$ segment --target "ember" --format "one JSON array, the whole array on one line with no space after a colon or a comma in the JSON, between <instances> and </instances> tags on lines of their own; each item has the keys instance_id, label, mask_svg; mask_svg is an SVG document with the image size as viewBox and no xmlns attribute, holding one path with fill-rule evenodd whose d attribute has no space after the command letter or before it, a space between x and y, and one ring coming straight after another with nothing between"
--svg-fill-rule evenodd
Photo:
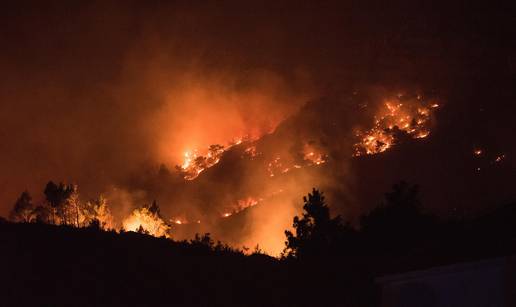
<instances>
[{"instance_id":1,"label":"ember","mask_svg":"<svg viewBox=\"0 0 516 307\"><path fill-rule=\"evenodd\" d=\"M401 132L418 139L427 137L430 133L430 121L432 114L432 110L440 106L436 103L428 104L423 102L420 95L416 99L410 98L406 98L402 95L398 95L396 98L385 101L374 119L373 127L365 131L357 131L356 136L361 140L355 144L354 156L360 156L366 154L375 154L383 152L390 148L396 143L396 133Z\"/></svg>"}]
</instances>

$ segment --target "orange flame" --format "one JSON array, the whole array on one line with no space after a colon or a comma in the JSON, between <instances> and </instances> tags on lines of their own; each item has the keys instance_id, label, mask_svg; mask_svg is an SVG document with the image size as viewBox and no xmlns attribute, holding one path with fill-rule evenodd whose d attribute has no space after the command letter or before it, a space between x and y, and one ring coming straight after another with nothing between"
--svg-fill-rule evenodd
<instances>
[{"instance_id":1,"label":"orange flame","mask_svg":"<svg viewBox=\"0 0 516 307\"><path fill-rule=\"evenodd\" d=\"M421 102L421 96L417 96L417 99L402 99L404 95L398 95L397 98L386 101L375 117L373 128L365 131L358 131L356 135L360 140L355 145L355 151L354 156L360 156L366 154L375 154L383 152L392 147L395 143L395 131L400 131L405 133L416 139L425 138L430 134L430 122L432 110L440 106L436 103L428 104Z\"/></svg>"}]
</instances>

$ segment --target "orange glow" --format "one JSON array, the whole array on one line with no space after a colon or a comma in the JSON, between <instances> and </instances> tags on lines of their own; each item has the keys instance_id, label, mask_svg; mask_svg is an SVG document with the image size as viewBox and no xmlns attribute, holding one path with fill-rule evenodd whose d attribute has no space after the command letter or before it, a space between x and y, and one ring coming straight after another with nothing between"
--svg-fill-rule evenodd
<instances>
[{"instance_id":1,"label":"orange glow","mask_svg":"<svg viewBox=\"0 0 516 307\"><path fill-rule=\"evenodd\" d=\"M164 236L169 237L170 226L166 224L160 216L156 213L152 212L146 207L141 207L143 208L138 208L133 211L130 216L126 218L123 222L123 227L128 231L137 231L141 227L152 236L159 237Z\"/></svg>"},{"instance_id":2,"label":"orange glow","mask_svg":"<svg viewBox=\"0 0 516 307\"><path fill-rule=\"evenodd\" d=\"M242 199L237 201L238 205L238 209L241 210L251 207L252 207L258 204L258 200L252 197L248 197L244 199Z\"/></svg>"},{"instance_id":3,"label":"orange glow","mask_svg":"<svg viewBox=\"0 0 516 307\"><path fill-rule=\"evenodd\" d=\"M268 163L267 167L267 171L270 177L274 177L275 175L275 171L279 169L284 169L281 161L281 157L277 156L272 161Z\"/></svg>"},{"instance_id":4,"label":"orange glow","mask_svg":"<svg viewBox=\"0 0 516 307\"><path fill-rule=\"evenodd\" d=\"M256 157L258 153L257 152L256 146L254 145L252 145L250 146L245 149L245 153L248 157L252 158Z\"/></svg>"},{"instance_id":5,"label":"orange glow","mask_svg":"<svg viewBox=\"0 0 516 307\"><path fill-rule=\"evenodd\" d=\"M303 151L303 159L309 163L307 164L313 164L318 165L322 164L326 162L326 155L322 154L323 153L318 152L315 146L308 144L304 144ZM300 169L300 165L299 167L294 166L295 167Z\"/></svg>"},{"instance_id":6,"label":"orange glow","mask_svg":"<svg viewBox=\"0 0 516 307\"><path fill-rule=\"evenodd\" d=\"M197 150L189 151L184 152L184 159L182 165L178 166L178 168L181 172L183 176L186 180L191 180L195 179L198 175L206 169L211 167L219 162L220 158L224 151L230 148L237 143L233 143L233 145L229 145L226 149L225 147L220 145L211 145L208 149L206 155L199 155Z\"/></svg>"}]
</instances>

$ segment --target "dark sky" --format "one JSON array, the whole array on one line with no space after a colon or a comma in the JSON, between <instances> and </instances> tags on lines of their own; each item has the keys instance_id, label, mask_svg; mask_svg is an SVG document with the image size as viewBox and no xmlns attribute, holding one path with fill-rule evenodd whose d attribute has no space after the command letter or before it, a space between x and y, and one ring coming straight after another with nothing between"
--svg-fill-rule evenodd
<instances>
[{"instance_id":1,"label":"dark sky","mask_svg":"<svg viewBox=\"0 0 516 307\"><path fill-rule=\"evenodd\" d=\"M179 163L183 150L192 146L206 146L249 133L263 133L300 108L307 100L340 95L347 90L377 88L429 91L441 98L445 107L440 111L432 146L412 153L421 155L420 164L449 151L450 158L435 175L429 171L423 184L450 185L443 177L450 171L454 180L471 181L475 174L465 175L476 161L468 162L470 151L479 146L488 150L491 159L502 153L507 155L503 171L480 181L493 196L503 181L503 202L511 197L508 179L514 178L515 130L516 13L511 2L484 5L405 1L390 2L334 1L249 3L231 2L191 3L187 1L14 1L0 5L0 70L3 77L0 85L0 214L5 215L20 192L27 188L38 198L47 180L78 182L85 196L91 196L121 182L144 165ZM397 175L415 172L413 163L403 163L393 153L386 168L379 167L378 176L386 184L399 179ZM459 196L450 198L451 189L436 199L454 202ZM461 193L480 184L462 185ZM360 175L361 168L355 175L359 182L369 177ZM437 152L429 155L428 148Z\"/></svg>"}]
</instances>

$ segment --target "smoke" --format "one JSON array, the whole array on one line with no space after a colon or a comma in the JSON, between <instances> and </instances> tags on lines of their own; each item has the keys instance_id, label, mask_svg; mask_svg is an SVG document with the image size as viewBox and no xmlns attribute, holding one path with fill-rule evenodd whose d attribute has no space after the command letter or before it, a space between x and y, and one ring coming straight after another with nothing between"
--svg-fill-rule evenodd
<instances>
[{"instance_id":1,"label":"smoke","mask_svg":"<svg viewBox=\"0 0 516 307\"><path fill-rule=\"evenodd\" d=\"M233 59L220 53L237 54L237 49L232 40L234 35L241 36L245 33L229 33L217 39L211 36L210 24L220 22L216 11L178 6L168 7L162 12L151 7L142 8L132 4L122 8L113 3L100 2L86 5L66 6L50 5L39 13L37 5L25 10L16 6L5 8L9 15L5 17L13 26L4 30L0 67L8 78L0 86L0 132L2 136L0 159L4 189L0 192L1 214L6 215L11 203L23 189L29 189L39 200L42 188L49 179L78 183L85 198L93 197L107 187L123 185L131 175L163 163L171 169L182 162L182 155L186 149L203 149L214 143L225 145L234 138L256 137L272 130L283 119L294 112L312 92L308 75L295 68L286 76L283 71L255 65L242 65L242 59ZM204 23L202 32L189 34L199 22ZM246 58L251 61L257 53L250 53Z\"/></svg>"},{"instance_id":2,"label":"smoke","mask_svg":"<svg viewBox=\"0 0 516 307\"><path fill-rule=\"evenodd\" d=\"M488 108L486 101L514 101L509 77L514 69L514 49L505 43L515 27L497 11L479 9L468 13L460 6L433 4L427 7L401 2L382 6L338 1L321 6L295 3L269 4L176 2L172 3L95 1L86 3L7 4L0 14L0 69L5 77L0 84L0 211L4 217L21 191L28 189L38 203L42 198L42 189L48 180L78 183L83 200L105 193L119 222L135 208L156 199L165 216L190 222L173 228L176 238L186 238L194 232L210 232L227 242L252 247L257 243L275 254L282 245L283 231L291 225L293 214L301 212L302 196L316 186L326 192L332 210L350 220L377 200L396 180L407 179L424 184L430 195L436 195L430 203L444 207L460 201L459 196L484 185L493 185L491 196L501 186L487 176L481 181L467 173L462 154L480 143L495 155L507 154L506 164L511 163L508 140L515 127L508 108ZM401 144L383 156L352 158L357 129L368 130L383 98L405 91L414 95L418 88L437 90L454 103L446 107L445 120L437 120L436 135L405 152ZM206 170L194 181L185 181L174 170L175 165L182 164L185 151L198 150L202 155L211 144L227 145L242 138L244 142L226 151L216 166ZM456 174L454 181L465 182L462 177L470 178L458 194L431 185L436 176L447 179L445 186L454 186L447 171L451 165ZM226 218L221 217L249 197L257 199L258 205ZM249 159L245 151L253 144L257 154ZM313 157L325 163L315 166ZM488 199L472 195L468 200Z\"/></svg>"}]
</instances>

